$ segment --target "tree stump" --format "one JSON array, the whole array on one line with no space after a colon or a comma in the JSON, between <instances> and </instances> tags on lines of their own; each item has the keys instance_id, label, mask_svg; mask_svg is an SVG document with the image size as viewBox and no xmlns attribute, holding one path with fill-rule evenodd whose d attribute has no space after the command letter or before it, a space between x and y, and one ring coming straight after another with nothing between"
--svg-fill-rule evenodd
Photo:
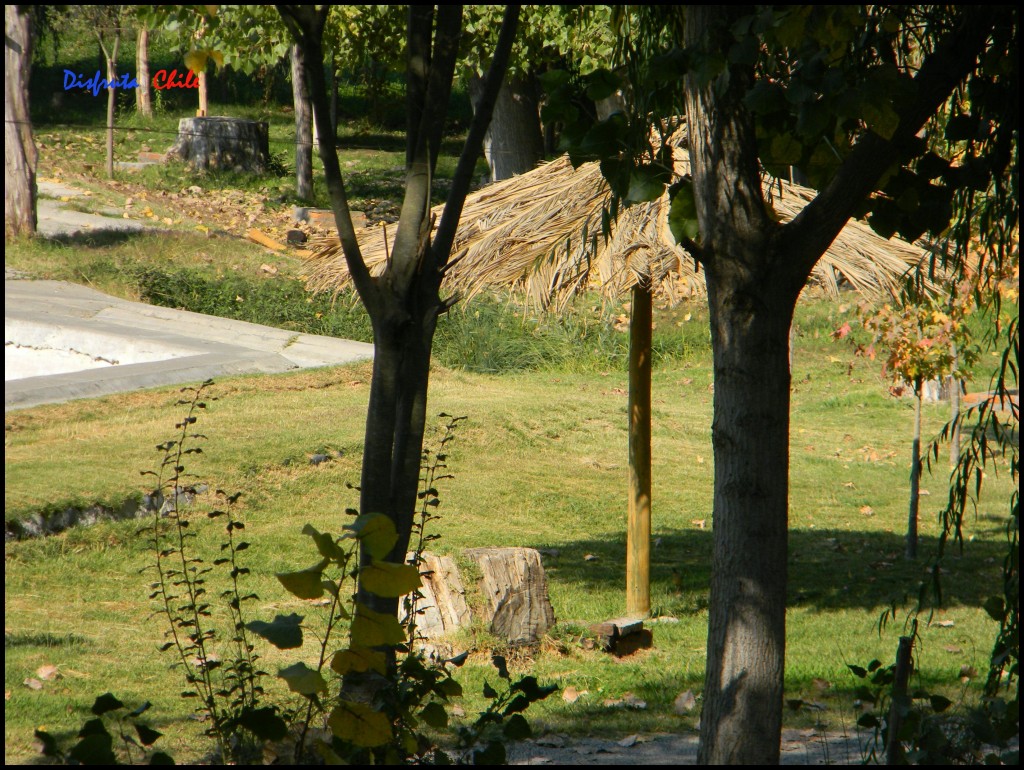
<instances>
[{"instance_id":1,"label":"tree stump","mask_svg":"<svg viewBox=\"0 0 1024 770\"><path fill-rule=\"evenodd\" d=\"M492 632L513 644L533 644L556 622L548 596L546 580L539 552L532 548L470 548L464 552L479 568L481 575L479 589L484 601L483 620ZM424 552L421 572L423 600L418 603L417 631L424 638L434 640L457 628L469 626L473 619L466 597L466 590L458 569L452 559Z\"/></svg>"},{"instance_id":2,"label":"tree stump","mask_svg":"<svg viewBox=\"0 0 1024 770\"><path fill-rule=\"evenodd\" d=\"M178 139L167 154L168 158L177 158L189 163L193 168L244 171L261 174L267 169L269 161L268 123L245 119L222 117L197 117L180 119Z\"/></svg>"},{"instance_id":3,"label":"tree stump","mask_svg":"<svg viewBox=\"0 0 1024 770\"><path fill-rule=\"evenodd\" d=\"M417 632L428 639L435 639L455 629L469 625L472 621L472 616L465 598L465 590L458 569L450 557L440 556L427 552L423 552L421 570L422 585L420 589L423 598L418 604Z\"/></svg>"},{"instance_id":4,"label":"tree stump","mask_svg":"<svg viewBox=\"0 0 1024 770\"><path fill-rule=\"evenodd\" d=\"M476 563L481 572L481 591L486 602L491 631L514 644L533 644L555 623L554 612L549 600L545 575L539 552L534 549L517 547L467 549L464 553Z\"/></svg>"}]
</instances>

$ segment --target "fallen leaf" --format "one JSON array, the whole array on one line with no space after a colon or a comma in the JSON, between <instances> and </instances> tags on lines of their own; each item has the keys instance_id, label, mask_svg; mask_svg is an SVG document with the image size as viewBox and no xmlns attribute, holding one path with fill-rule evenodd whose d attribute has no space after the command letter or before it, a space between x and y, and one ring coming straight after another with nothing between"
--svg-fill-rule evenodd
<instances>
[{"instance_id":1,"label":"fallen leaf","mask_svg":"<svg viewBox=\"0 0 1024 770\"><path fill-rule=\"evenodd\" d=\"M829 690L832 686L830 682L824 679L820 678L813 678L812 683L813 687L820 692L823 693Z\"/></svg>"},{"instance_id":2,"label":"fallen leaf","mask_svg":"<svg viewBox=\"0 0 1024 770\"><path fill-rule=\"evenodd\" d=\"M977 678L978 674L977 669L972 666L966 664L961 666L959 676L963 679L972 679Z\"/></svg>"},{"instance_id":3,"label":"fallen leaf","mask_svg":"<svg viewBox=\"0 0 1024 770\"><path fill-rule=\"evenodd\" d=\"M24 685L31 689L36 690L41 690L43 686L43 683L37 679L33 678L26 678L23 682Z\"/></svg>"},{"instance_id":4,"label":"fallen leaf","mask_svg":"<svg viewBox=\"0 0 1024 770\"><path fill-rule=\"evenodd\" d=\"M593 554L589 553L584 555L583 560L589 562L599 560L600 556Z\"/></svg>"},{"instance_id":5,"label":"fallen leaf","mask_svg":"<svg viewBox=\"0 0 1024 770\"><path fill-rule=\"evenodd\" d=\"M941 620L943 621L938 621L935 625L942 628L950 628L955 626L955 622L952 620Z\"/></svg>"},{"instance_id":6,"label":"fallen leaf","mask_svg":"<svg viewBox=\"0 0 1024 770\"><path fill-rule=\"evenodd\" d=\"M702 519L698 520L691 520L691 524L699 528L700 529L704 529L706 525L706 519Z\"/></svg>"},{"instance_id":7,"label":"fallen leaf","mask_svg":"<svg viewBox=\"0 0 1024 770\"><path fill-rule=\"evenodd\" d=\"M269 264L265 263L260 265L260 269L261 271L270 275L275 275L278 273L278 269L276 266Z\"/></svg>"},{"instance_id":8,"label":"fallen leaf","mask_svg":"<svg viewBox=\"0 0 1024 770\"><path fill-rule=\"evenodd\" d=\"M854 489L856 488L854 483L852 482L846 482L842 484L844 488Z\"/></svg>"},{"instance_id":9,"label":"fallen leaf","mask_svg":"<svg viewBox=\"0 0 1024 770\"><path fill-rule=\"evenodd\" d=\"M872 507L868 505L864 505L858 510L862 515L869 516L874 516L874 511Z\"/></svg>"},{"instance_id":10,"label":"fallen leaf","mask_svg":"<svg viewBox=\"0 0 1024 770\"><path fill-rule=\"evenodd\" d=\"M56 665L46 664L38 668L36 674L41 680L47 681L51 681L60 677L60 674Z\"/></svg>"},{"instance_id":11,"label":"fallen leaf","mask_svg":"<svg viewBox=\"0 0 1024 770\"><path fill-rule=\"evenodd\" d=\"M576 701L586 693L586 691L580 692L575 686L568 686L562 690L562 697L565 702L570 704Z\"/></svg>"},{"instance_id":12,"label":"fallen leaf","mask_svg":"<svg viewBox=\"0 0 1024 770\"><path fill-rule=\"evenodd\" d=\"M953 654L960 654L964 651L960 647L953 645L949 645L944 648L946 652Z\"/></svg>"},{"instance_id":13,"label":"fallen leaf","mask_svg":"<svg viewBox=\"0 0 1024 770\"><path fill-rule=\"evenodd\" d=\"M624 738L617 742L618 746L626 748L636 745L638 739L638 735L634 734Z\"/></svg>"}]
</instances>

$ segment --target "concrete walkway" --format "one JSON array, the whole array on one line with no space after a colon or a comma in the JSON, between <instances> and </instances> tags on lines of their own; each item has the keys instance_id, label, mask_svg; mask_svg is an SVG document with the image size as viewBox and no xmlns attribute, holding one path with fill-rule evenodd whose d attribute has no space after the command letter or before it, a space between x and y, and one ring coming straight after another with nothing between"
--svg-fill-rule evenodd
<instances>
[{"instance_id":1,"label":"concrete walkway","mask_svg":"<svg viewBox=\"0 0 1024 770\"><path fill-rule=\"evenodd\" d=\"M229 375L283 372L303 368L339 365L372 358L372 345L329 337L294 333L284 330L118 299L80 285L53 281L5 280L5 411L144 388L201 382L207 378Z\"/></svg>"}]
</instances>

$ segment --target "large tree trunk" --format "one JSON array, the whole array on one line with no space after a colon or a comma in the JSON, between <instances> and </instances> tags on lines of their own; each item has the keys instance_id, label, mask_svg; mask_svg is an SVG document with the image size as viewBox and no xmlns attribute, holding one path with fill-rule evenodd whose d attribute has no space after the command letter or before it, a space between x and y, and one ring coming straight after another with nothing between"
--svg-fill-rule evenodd
<instances>
[{"instance_id":1,"label":"large tree trunk","mask_svg":"<svg viewBox=\"0 0 1024 770\"><path fill-rule=\"evenodd\" d=\"M491 171L491 181L500 181L533 169L544 156L544 142L540 123L536 79L531 75L520 75L506 80L499 95L492 122L484 142L484 153ZM475 110L483 79L475 75L470 82L470 94Z\"/></svg>"},{"instance_id":2,"label":"large tree trunk","mask_svg":"<svg viewBox=\"0 0 1024 770\"><path fill-rule=\"evenodd\" d=\"M291 48L291 69L296 131L296 173L297 195L303 201L311 201L313 197L312 166L313 135L312 110L304 69L305 65L303 51L299 45L293 44Z\"/></svg>"},{"instance_id":3,"label":"large tree trunk","mask_svg":"<svg viewBox=\"0 0 1024 770\"><path fill-rule=\"evenodd\" d=\"M725 79L706 82L691 74L685 81L695 197L704 246L700 254L706 272L715 373L713 437L714 460L713 551L706 672L699 758L701 764L777 764L779 760L784 677L788 507L789 331L795 302L803 281L776 267L787 262L772 250L775 225L767 216L762 195L754 125L742 102L753 81L753 71L737 67ZM722 47L721 35L740 10L703 7L687 10L686 41L693 46Z\"/></svg>"},{"instance_id":4,"label":"large tree trunk","mask_svg":"<svg viewBox=\"0 0 1024 770\"><path fill-rule=\"evenodd\" d=\"M142 117L151 118L153 114L149 65L148 56L148 28L143 25L138 29L136 56L136 78L138 85L136 89L136 110Z\"/></svg>"},{"instance_id":5,"label":"large tree trunk","mask_svg":"<svg viewBox=\"0 0 1024 770\"><path fill-rule=\"evenodd\" d=\"M31 65L32 38L30 7L5 5L5 239L18 236L35 234L37 227L36 204L36 177L37 151L34 144L29 107L28 83Z\"/></svg>"},{"instance_id":6,"label":"large tree trunk","mask_svg":"<svg viewBox=\"0 0 1024 770\"><path fill-rule=\"evenodd\" d=\"M787 340L794 299L785 295L773 297L751 281L739 282L707 272L714 356L715 379L713 436L714 460L713 552L706 679L701 730L701 764L776 764L779 758L784 677L788 507L788 456L790 383Z\"/></svg>"}]
</instances>

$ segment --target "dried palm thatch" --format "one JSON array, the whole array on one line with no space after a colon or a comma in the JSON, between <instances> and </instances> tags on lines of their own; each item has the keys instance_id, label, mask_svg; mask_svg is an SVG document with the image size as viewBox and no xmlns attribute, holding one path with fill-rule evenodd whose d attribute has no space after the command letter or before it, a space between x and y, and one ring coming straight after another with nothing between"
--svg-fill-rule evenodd
<instances>
[{"instance_id":1,"label":"dried palm thatch","mask_svg":"<svg viewBox=\"0 0 1024 770\"><path fill-rule=\"evenodd\" d=\"M561 309L575 294L592 287L610 296L620 296L648 274L659 296L670 303L705 293L704 282L692 258L674 242L668 227L669 196L622 210L607 239L602 233L602 221L612 196L596 161L573 169L566 155L524 174L487 186L467 198L453 250L455 257L446 275L445 287L468 298L488 287L521 292L540 307ZM847 224L814 269L809 284L836 298L843 283L866 295L887 295L898 291L902 275L925 260L926 252L898 239L885 240L859 220ZM346 263L336 237L313 240L309 290L339 292L349 281ZM815 190L771 178L765 182L765 194L780 222L790 221L816 194ZM372 274L379 275L386 267L388 235L384 227L364 228L359 237L361 250ZM690 172L688 152L676 148L674 169L679 178Z\"/></svg>"}]
</instances>

